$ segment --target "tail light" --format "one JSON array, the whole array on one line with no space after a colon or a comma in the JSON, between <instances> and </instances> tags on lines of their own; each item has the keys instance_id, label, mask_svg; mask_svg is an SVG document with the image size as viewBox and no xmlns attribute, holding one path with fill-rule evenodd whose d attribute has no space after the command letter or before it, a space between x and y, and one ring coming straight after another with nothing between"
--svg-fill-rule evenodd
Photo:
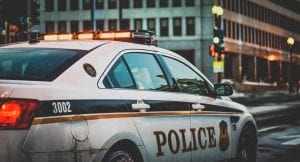
<instances>
[{"instance_id":1,"label":"tail light","mask_svg":"<svg viewBox=\"0 0 300 162\"><path fill-rule=\"evenodd\" d=\"M30 126L34 117L36 111L38 107L38 102L34 100L13 99L11 100L7 100L0 102L0 129L28 129Z\"/></svg>"}]
</instances>

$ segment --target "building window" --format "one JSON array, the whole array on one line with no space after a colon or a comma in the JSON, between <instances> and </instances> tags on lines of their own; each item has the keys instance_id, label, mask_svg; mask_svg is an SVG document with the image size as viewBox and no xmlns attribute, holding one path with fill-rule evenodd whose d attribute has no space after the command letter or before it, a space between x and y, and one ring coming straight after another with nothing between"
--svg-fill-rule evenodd
<instances>
[{"instance_id":1,"label":"building window","mask_svg":"<svg viewBox=\"0 0 300 162\"><path fill-rule=\"evenodd\" d=\"M116 31L117 29L117 20L109 20L108 23L108 27L110 31Z\"/></svg>"},{"instance_id":2,"label":"building window","mask_svg":"<svg viewBox=\"0 0 300 162\"><path fill-rule=\"evenodd\" d=\"M181 0L173 0L173 7L180 7L181 5Z\"/></svg>"},{"instance_id":3,"label":"building window","mask_svg":"<svg viewBox=\"0 0 300 162\"><path fill-rule=\"evenodd\" d=\"M187 17L186 20L186 34L189 35L195 35L195 18L193 17Z\"/></svg>"},{"instance_id":4,"label":"building window","mask_svg":"<svg viewBox=\"0 0 300 162\"><path fill-rule=\"evenodd\" d=\"M160 21L160 36L168 36L169 32L168 28L169 28L168 22L168 18L161 18Z\"/></svg>"},{"instance_id":5,"label":"building window","mask_svg":"<svg viewBox=\"0 0 300 162\"><path fill-rule=\"evenodd\" d=\"M122 0L120 1L121 3L122 8L129 8L129 0Z\"/></svg>"},{"instance_id":6,"label":"building window","mask_svg":"<svg viewBox=\"0 0 300 162\"><path fill-rule=\"evenodd\" d=\"M173 34L174 36L178 36L182 35L182 27L181 18L173 18Z\"/></svg>"},{"instance_id":7,"label":"building window","mask_svg":"<svg viewBox=\"0 0 300 162\"><path fill-rule=\"evenodd\" d=\"M46 21L45 24L45 29L47 34L52 33L56 32L55 31L54 26L54 22L52 21Z\"/></svg>"},{"instance_id":8,"label":"building window","mask_svg":"<svg viewBox=\"0 0 300 162\"><path fill-rule=\"evenodd\" d=\"M154 31L156 31L155 28L156 27L155 18L149 18L151 19L147 19L147 26L148 30L156 32Z\"/></svg>"},{"instance_id":9,"label":"building window","mask_svg":"<svg viewBox=\"0 0 300 162\"><path fill-rule=\"evenodd\" d=\"M83 21L83 31L86 32L91 32L92 30L92 25L91 27L92 24L90 20L87 20Z\"/></svg>"},{"instance_id":10,"label":"building window","mask_svg":"<svg viewBox=\"0 0 300 162\"><path fill-rule=\"evenodd\" d=\"M79 32L79 22L77 21L71 21L70 23L71 33L75 33Z\"/></svg>"},{"instance_id":11,"label":"building window","mask_svg":"<svg viewBox=\"0 0 300 162\"><path fill-rule=\"evenodd\" d=\"M58 33L66 33L67 32L66 27L66 21L58 21Z\"/></svg>"},{"instance_id":12,"label":"building window","mask_svg":"<svg viewBox=\"0 0 300 162\"><path fill-rule=\"evenodd\" d=\"M79 9L79 0L70 0L70 10L74 10L72 11L77 10Z\"/></svg>"},{"instance_id":13,"label":"building window","mask_svg":"<svg viewBox=\"0 0 300 162\"><path fill-rule=\"evenodd\" d=\"M133 2L134 8L142 8L142 0L134 0Z\"/></svg>"},{"instance_id":14,"label":"building window","mask_svg":"<svg viewBox=\"0 0 300 162\"><path fill-rule=\"evenodd\" d=\"M53 11L54 11L54 0L45 0L45 10L46 12Z\"/></svg>"},{"instance_id":15,"label":"building window","mask_svg":"<svg viewBox=\"0 0 300 162\"><path fill-rule=\"evenodd\" d=\"M59 0L58 3L58 11L65 11L66 9L66 0Z\"/></svg>"},{"instance_id":16,"label":"building window","mask_svg":"<svg viewBox=\"0 0 300 162\"><path fill-rule=\"evenodd\" d=\"M188 6L194 6L195 4L194 5L194 0L185 0L185 5Z\"/></svg>"},{"instance_id":17,"label":"building window","mask_svg":"<svg viewBox=\"0 0 300 162\"><path fill-rule=\"evenodd\" d=\"M134 28L135 30L139 30L143 29L142 24L142 19L134 19Z\"/></svg>"},{"instance_id":18,"label":"building window","mask_svg":"<svg viewBox=\"0 0 300 162\"><path fill-rule=\"evenodd\" d=\"M245 42L249 42L250 38L249 39L250 33L249 35L250 30L249 32L249 27L248 26L244 26L245 28Z\"/></svg>"},{"instance_id":19,"label":"building window","mask_svg":"<svg viewBox=\"0 0 300 162\"><path fill-rule=\"evenodd\" d=\"M240 39L241 41L245 41L244 36L244 25L241 24L240 27L241 34L240 35Z\"/></svg>"},{"instance_id":20,"label":"building window","mask_svg":"<svg viewBox=\"0 0 300 162\"><path fill-rule=\"evenodd\" d=\"M241 40L240 37L240 29L241 25L239 23L235 24L238 26L236 26L237 30L237 40Z\"/></svg>"},{"instance_id":21,"label":"building window","mask_svg":"<svg viewBox=\"0 0 300 162\"><path fill-rule=\"evenodd\" d=\"M255 30L252 26L251 28L251 32L252 38L252 43L255 44L256 43L255 36L256 35Z\"/></svg>"},{"instance_id":22,"label":"building window","mask_svg":"<svg viewBox=\"0 0 300 162\"><path fill-rule=\"evenodd\" d=\"M232 22L232 32L233 30L232 34L232 38L235 39L236 39L236 23L234 22Z\"/></svg>"},{"instance_id":23,"label":"building window","mask_svg":"<svg viewBox=\"0 0 300 162\"><path fill-rule=\"evenodd\" d=\"M108 8L111 9L116 9L117 8L117 4L116 0L108 0Z\"/></svg>"},{"instance_id":24,"label":"building window","mask_svg":"<svg viewBox=\"0 0 300 162\"><path fill-rule=\"evenodd\" d=\"M222 7L225 9L227 9L227 0L222 0Z\"/></svg>"},{"instance_id":25,"label":"building window","mask_svg":"<svg viewBox=\"0 0 300 162\"><path fill-rule=\"evenodd\" d=\"M154 8L155 6L155 0L147 0L147 7L150 8Z\"/></svg>"},{"instance_id":26,"label":"building window","mask_svg":"<svg viewBox=\"0 0 300 162\"><path fill-rule=\"evenodd\" d=\"M223 19L223 27L224 37L227 37L227 20L225 19Z\"/></svg>"},{"instance_id":27,"label":"building window","mask_svg":"<svg viewBox=\"0 0 300 162\"><path fill-rule=\"evenodd\" d=\"M104 29L104 20L96 20L96 30L101 31L105 30Z\"/></svg>"},{"instance_id":28,"label":"building window","mask_svg":"<svg viewBox=\"0 0 300 162\"><path fill-rule=\"evenodd\" d=\"M168 0L160 0L159 3L159 7L168 7Z\"/></svg>"},{"instance_id":29,"label":"building window","mask_svg":"<svg viewBox=\"0 0 300 162\"><path fill-rule=\"evenodd\" d=\"M91 6L91 3L90 5L91 1L89 0L83 0L83 10L89 10Z\"/></svg>"},{"instance_id":30,"label":"building window","mask_svg":"<svg viewBox=\"0 0 300 162\"><path fill-rule=\"evenodd\" d=\"M257 35L256 38L256 42L259 46L261 42L260 43L261 37L261 31L257 29L256 31Z\"/></svg>"},{"instance_id":31,"label":"building window","mask_svg":"<svg viewBox=\"0 0 300 162\"><path fill-rule=\"evenodd\" d=\"M129 30L130 26L130 20L128 19L122 19L121 25L120 29L123 30Z\"/></svg>"},{"instance_id":32,"label":"building window","mask_svg":"<svg viewBox=\"0 0 300 162\"><path fill-rule=\"evenodd\" d=\"M104 0L96 0L96 5L95 3L96 7L95 5L96 9L103 9L104 7Z\"/></svg>"}]
</instances>

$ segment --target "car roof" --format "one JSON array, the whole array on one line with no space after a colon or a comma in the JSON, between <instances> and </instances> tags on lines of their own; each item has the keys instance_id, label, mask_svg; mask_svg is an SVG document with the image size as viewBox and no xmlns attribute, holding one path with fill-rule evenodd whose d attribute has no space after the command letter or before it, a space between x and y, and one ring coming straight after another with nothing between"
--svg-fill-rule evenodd
<instances>
[{"instance_id":1,"label":"car roof","mask_svg":"<svg viewBox=\"0 0 300 162\"><path fill-rule=\"evenodd\" d=\"M71 40L69 41L41 41L37 43L30 43L26 42L9 44L4 46L1 47L3 48L60 48L65 49L84 50L91 50L97 47L107 43L109 41L95 40Z\"/></svg>"}]
</instances>

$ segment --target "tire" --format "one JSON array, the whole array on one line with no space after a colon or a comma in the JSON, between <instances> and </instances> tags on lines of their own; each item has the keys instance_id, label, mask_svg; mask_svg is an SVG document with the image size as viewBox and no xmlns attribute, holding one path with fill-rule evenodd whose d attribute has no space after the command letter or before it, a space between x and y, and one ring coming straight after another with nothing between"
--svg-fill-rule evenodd
<instances>
[{"instance_id":1,"label":"tire","mask_svg":"<svg viewBox=\"0 0 300 162\"><path fill-rule=\"evenodd\" d=\"M240 137L237 149L237 153L235 161L238 162L256 162L257 148L257 137L255 129L250 126L251 125L246 125L243 129Z\"/></svg>"},{"instance_id":2,"label":"tire","mask_svg":"<svg viewBox=\"0 0 300 162\"><path fill-rule=\"evenodd\" d=\"M108 154L104 161L105 162L134 162L134 160L133 156L128 153L128 152L121 150L115 150L117 151L112 151L112 152Z\"/></svg>"},{"instance_id":3,"label":"tire","mask_svg":"<svg viewBox=\"0 0 300 162\"><path fill-rule=\"evenodd\" d=\"M138 150L134 148L130 147L115 147L108 151L108 152L105 156L103 160L103 162L141 162L143 161L140 155Z\"/></svg>"}]
</instances>

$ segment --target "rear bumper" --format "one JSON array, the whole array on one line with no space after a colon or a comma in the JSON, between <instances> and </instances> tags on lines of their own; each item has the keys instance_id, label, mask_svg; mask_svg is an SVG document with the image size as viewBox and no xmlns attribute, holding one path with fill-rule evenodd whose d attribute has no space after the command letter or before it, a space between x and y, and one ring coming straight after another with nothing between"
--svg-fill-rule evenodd
<instances>
[{"instance_id":1,"label":"rear bumper","mask_svg":"<svg viewBox=\"0 0 300 162\"><path fill-rule=\"evenodd\" d=\"M67 162L82 161L86 162L93 161L101 161L107 151L108 150L100 150L78 151L73 150L69 151L46 152L28 152L28 150L24 150L24 142L26 139L29 130L0 130L0 161L3 162L42 162L40 161L47 162Z\"/></svg>"},{"instance_id":2,"label":"rear bumper","mask_svg":"<svg viewBox=\"0 0 300 162\"><path fill-rule=\"evenodd\" d=\"M26 154L24 154L22 150L25 139L28 132L28 130L0 130L0 157L1 161L6 162L25 161L30 161L30 160Z\"/></svg>"}]
</instances>

